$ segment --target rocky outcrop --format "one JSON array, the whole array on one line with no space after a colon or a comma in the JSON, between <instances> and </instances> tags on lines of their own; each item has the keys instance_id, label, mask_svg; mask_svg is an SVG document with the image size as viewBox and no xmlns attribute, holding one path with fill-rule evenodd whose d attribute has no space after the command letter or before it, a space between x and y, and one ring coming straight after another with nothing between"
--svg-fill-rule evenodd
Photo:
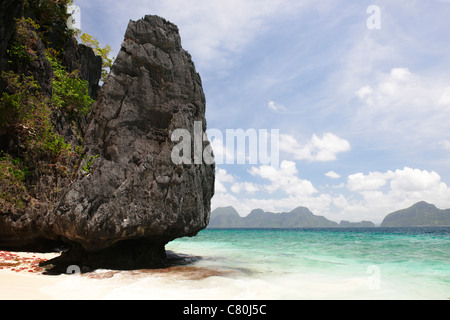
<instances>
[{"instance_id":1,"label":"rocky outcrop","mask_svg":"<svg viewBox=\"0 0 450 320\"><path fill-rule=\"evenodd\" d=\"M83 141L83 160L73 169L74 160L67 166L56 166L54 162L32 163L34 172L26 182L29 189L22 199L20 210L0 208L0 249L5 250L46 252L62 245L70 248L57 260L52 262L55 272L66 272L66 266L73 264L89 268L106 267L118 269L138 268L162 265L165 260L165 244L175 238L195 235L209 224L210 202L214 192L214 164L178 165L172 162L171 155L174 144L171 139L172 132L178 128L193 133L199 122L202 131L206 131L205 100L201 80L188 53L182 49L178 28L160 17L148 16L141 20L130 22L121 50L88 118L74 120L60 110L53 109L48 115L56 132L75 147ZM2 70L13 69L17 74L32 75L39 85L43 95L51 99L53 71L45 55L46 46L55 41L44 41L30 28L26 28L34 56L25 64L10 65L5 50L14 39L15 20L2 10L0 28L1 39L0 44ZM63 39L64 32L53 35L50 30L48 37L58 38L63 50L62 62L69 71L79 70L80 79L88 80L90 95L96 97L101 71L101 58L95 56L90 48L78 44L72 39ZM5 1L0 4L13 17L24 16L23 1ZM15 145L13 136L3 134L0 138L0 148L17 158L21 156L19 150L9 148ZM203 147L210 145L206 140Z\"/></svg>"},{"instance_id":2,"label":"rocky outcrop","mask_svg":"<svg viewBox=\"0 0 450 320\"><path fill-rule=\"evenodd\" d=\"M76 162L75 158L69 162L63 162L63 170L57 170L58 161L48 160L47 154L34 158L24 146L24 139L37 139L33 129L18 124L0 130L0 145L1 157L7 154L18 161L25 163L27 174L26 181L14 190L10 190L3 184L0 188L2 195L12 193L21 201L17 206L0 206L0 248L5 250L28 251L49 251L61 245L59 239L49 236L44 217L51 210L59 199L60 190L67 188L70 184L71 171ZM11 71L23 78L31 76L38 86L37 93L29 92L35 99L35 108L51 121L53 131L48 134L58 134L74 147L81 143L80 134L84 129L84 117L70 118L63 110L49 106L49 100L52 95L54 75L52 67L46 55L46 51L51 43L45 40L40 30L37 30L25 20L38 18L33 14L35 7L40 5L38 1L6 0L0 2L0 72ZM97 89L102 70L102 59L95 56L94 51L90 48L77 44L74 38L68 37L63 51L68 71L78 70L81 78L89 81L93 93ZM13 49L15 44L25 45L27 57L12 54L7 51ZM0 97L8 92L5 81L0 76ZM56 24L64 25L65 21L52 21ZM43 126L42 122L36 120L37 126Z\"/></svg>"},{"instance_id":3,"label":"rocky outcrop","mask_svg":"<svg viewBox=\"0 0 450 320\"><path fill-rule=\"evenodd\" d=\"M210 202L214 192L214 165L179 165L172 163L171 154L174 144L171 139L172 132L177 129L186 129L193 134L195 121L201 122L206 131L205 100L201 80L188 53L182 49L178 28L174 24L155 16L147 16L140 21L130 21L120 52L100 93L86 129L84 151L86 155L80 166L76 179L53 211L46 216L46 223L49 227L48 234L69 244L70 248L56 263L62 265L76 264L93 268L100 267L129 269L163 264L165 257L164 245L175 238L195 235L208 225L210 214Z\"/></svg>"},{"instance_id":4,"label":"rocky outcrop","mask_svg":"<svg viewBox=\"0 0 450 320\"><path fill-rule=\"evenodd\" d=\"M89 93L91 97L96 98L99 90L99 82L101 77L102 63L102 58L96 55L92 49L82 44L78 44L75 38L61 38L57 31L50 30L48 36L51 40L46 41L51 45L61 42L61 48L63 55L63 64L69 72L78 70L80 79L88 81L89 85ZM11 69L8 62L7 51L8 48L14 40L16 29L17 19L24 17L30 17L35 18L33 9L22 0L4 0L0 2L0 70L6 70ZM28 38L34 45L34 53L30 63L14 71L18 73L28 74L32 75L46 94L51 96L51 83L53 75L50 64L48 62L45 55L45 46L41 39L36 34L29 32ZM54 23L60 25L66 23L63 21L54 21ZM0 90L4 91L4 84L0 83Z\"/></svg>"},{"instance_id":5,"label":"rocky outcrop","mask_svg":"<svg viewBox=\"0 0 450 320\"><path fill-rule=\"evenodd\" d=\"M0 70L5 70L7 67L6 51L9 43L14 34L15 30L16 23L15 19L19 18L23 11L23 2L15 0L2 0L0 3L0 61Z\"/></svg>"}]
</instances>

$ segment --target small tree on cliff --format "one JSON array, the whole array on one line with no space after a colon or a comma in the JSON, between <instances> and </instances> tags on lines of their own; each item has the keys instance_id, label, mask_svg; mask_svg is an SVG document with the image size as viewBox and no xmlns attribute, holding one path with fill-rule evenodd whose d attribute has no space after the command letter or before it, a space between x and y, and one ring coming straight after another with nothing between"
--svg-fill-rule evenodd
<instances>
[{"instance_id":1,"label":"small tree on cliff","mask_svg":"<svg viewBox=\"0 0 450 320\"><path fill-rule=\"evenodd\" d=\"M111 68L114 61L114 59L113 58L109 58L109 53L110 55L112 48L108 45L107 45L103 48L100 47L99 41L92 36L86 33L83 33L80 37L80 39L84 45L88 46L94 50L95 54L101 57L103 61L102 80L103 81L105 81L109 73L109 69Z\"/></svg>"}]
</instances>

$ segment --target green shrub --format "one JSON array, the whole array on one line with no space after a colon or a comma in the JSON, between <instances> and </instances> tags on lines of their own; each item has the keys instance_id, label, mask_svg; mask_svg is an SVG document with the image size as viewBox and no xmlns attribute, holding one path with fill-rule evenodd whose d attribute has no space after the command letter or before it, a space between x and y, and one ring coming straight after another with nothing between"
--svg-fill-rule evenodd
<instances>
[{"instance_id":1,"label":"green shrub","mask_svg":"<svg viewBox=\"0 0 450 320\"><path fill-rule=\"evenodd\" d=\"M67 21L70 16L67 11L67 6L73 1L69 0L28 0L24 2L26 11L30 13L29 15L35 18L36 25L38 25L39 36L43 42L47 47L52 47L58 50L62 50L65 40L73 35L72 31L67 26ZM52 34L52 38L54 43L50 43L50 34Z\"/></svg>"},{"instance_id":2,"label":"green shrub","mask_svg":"<svg viewBox=\"0 0 450 320\"><path fill-rule=\"evenodd\" d=\"M103 48L100 47L99 41L92 36L86 33L83 33L80 37L81 40L83 44L93 49L96 55L101 57L102 59L102 81L105 81L109 73L110 68L111 68L114 61L114 59L109 57L110 54L112 49L109 45L107 45Z\"/></svg>"},{"instance_id":3,"label":"green shrub","mask_svg":"<svg viewBox=\"0 0 450 320\"><path fill-rule=\"evenodd\" d=\"M19 159L14 159L7 155L1 152L0 155L0 203L3 209L4 207L12 206L20 209L24 207L23 198L26 193L25 180L29 173L27 167L23 165L22 161Z\"/></svg>"},{"instance_id":4,"label":"green shrub","mask_svg":"<svg viewBox=\"0 0 450 320\"><path fill-rule=\"evenodd\" d=\"M7 51L8 59L8 63L13 64L15 60L18 64L29 59L30 58L27 52L27 50L26 46L17 42L13 42L9 49Z\"/></svg>"},{"instance_id":5,"label":"green shrub","mask_svg":"<svg viewBox=\"0 0 450 320\"><path fill-rule=\"evenodd\" d=\"M88 161L82 167L82 172L84 176L86 176L90 174L90 171L93 164L95 160L96 159L100 156L98 155L94 155L96 156L91 156Z\"/></svg>"},{"instance_id":6,"label":"green shrub","mask_svg":"<svg viewBox=\"0 0 450 320\"><path fill-rule=\"evenodd\" d=\"M95 101L89 96L89 87L88 82L79 78L77 70L69 74L64 67L59 63L57 59L47 52L47 58L50 62L54 71L53 88L52 103L57 107L62 109L72 117L85 116L89 114L91 107Z\"/></svg>"},{"instance_id":7,"label":"green shrub","mask_svg":"<svg viewBox=\"0 0 450 320\"><path fill-rule=\"evenodd\" d=\"M8 63L15 67L22 68L26 67L27 64L37 59L37 50L36 46L38 38L37 31L40 27L30 18L26 18L22 17L21 19L16 19L16 28L13 41L9 45L6 52L7 53Z\"/></svg>"},{"instance_id":8,"label":"green shrub","mask_svg":"<svg viewBox=\"0 0 450 320\"><path fill-rule=\"evenodd\" d=\"M50 119L52 113L49 99L39 91L39 87L32 77L20 76L12 72L3 72L2 76L8 85L8 93L4 92L0 100L0 129L1 129L17 136L19 142L23 144L24 152L24 156L30 161L37 159L47 159L55 162L57 158L66 156L71 148L71 145L65 143L63 138L56 133Z\"/></svg>"}]
</instances>

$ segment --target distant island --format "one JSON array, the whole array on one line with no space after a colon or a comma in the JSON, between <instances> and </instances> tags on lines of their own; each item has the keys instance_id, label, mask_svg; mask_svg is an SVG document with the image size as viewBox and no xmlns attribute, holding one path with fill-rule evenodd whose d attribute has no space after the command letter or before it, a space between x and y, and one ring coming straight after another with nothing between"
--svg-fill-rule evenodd
<instances>
[{"instance_id":1,"label":"distant island","mask_svg":"<svg viewBox=\"0 0 450 320\"><path fill-rule=\"evenodd\" d=\"M408 208L393 212L386 216L381 224L381 227L417 227L440 226L450 226L450 209L443 210L439 209L434 205L426 202L420 202Z\"/></svg>"},{"instance_id":2,"label":"distant island","mask_svg":"<svg viewBox=\"0 0 450 320\"><path fill-rule=\"evenodd\" d=\"M307 207L299 207L289 212L279 213L265 212L261 209L255 209L247 217L241 217L234 208L230 206L215 209L211 214L210 222L208 228L316 228L339 227L376 227L372 222L366 221L355 223L343 221L339 224L329 220L322 216L314 215Z\"/></svg>"},{"instance_id":3,"label":"distant island","mask_svg":"<svg viewBox=\"0 0 450 320\"><path fill-rule=\"evenodd\" d=\"M373 222L369 221L354 222L342 221L339 223L329 220L322 216L314 215L307 207L299 207L289 212L278 213L266 212L261 209L254 209L247 217L242 217L232 206L216 208L211 214L210 222L208 228L314 228L371 228L376 226ZM409 208L393 212L386 216L379 227L415 227L438 226L450 226L450 209L442 210L431 204L424 202L419 202Z\"/></svg>"}]
</instances>

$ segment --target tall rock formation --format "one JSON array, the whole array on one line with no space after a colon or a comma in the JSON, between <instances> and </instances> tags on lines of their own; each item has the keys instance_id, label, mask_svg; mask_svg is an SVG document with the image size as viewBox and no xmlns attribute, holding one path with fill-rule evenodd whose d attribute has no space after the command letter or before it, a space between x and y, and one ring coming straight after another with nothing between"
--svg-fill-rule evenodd
<instances>
[{"instance_id":1,"label":"tall rock formation","mask_svg":"<svg viewBox=\"0 0 450 320\"><path fill-rule=\"evenodd\" d=\"M184 129L194 134L194 121L202 122L204 133L206 129L205 110L205 100L200 76L196 71L190 55L182 48L178 27L157 16L147 16L140 21L130 21L120 52L102 89L87 126L84 145L85 159L81 164L75 180L54 210L45 217L46 223L49 227L48 234L70 245L70 249L59 258L59 263L85 265L92 268L101 267L126 269L153 266L163 264L165 256L164 245L177 237L194 236L208 225L210 214L210 204L214 191L214 165L174 164L171 155L174 144L171 139L172 132L177 129ZM210 143L204 141L204 148Z\"/></svg>"}]
</instances>

